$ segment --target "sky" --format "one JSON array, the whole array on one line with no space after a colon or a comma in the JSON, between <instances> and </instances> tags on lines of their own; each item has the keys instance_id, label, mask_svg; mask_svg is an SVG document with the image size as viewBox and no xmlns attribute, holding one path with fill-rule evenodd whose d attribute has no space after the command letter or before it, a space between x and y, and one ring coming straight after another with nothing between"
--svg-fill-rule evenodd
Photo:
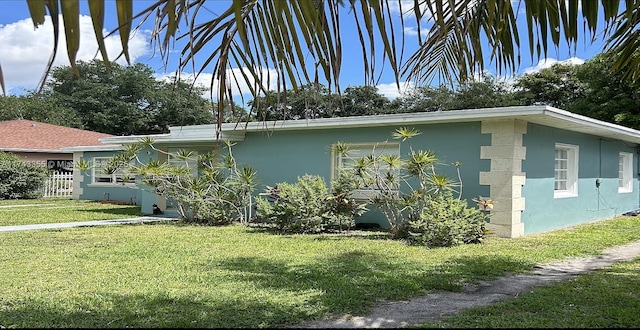
<instances>
[{"instance_id":1,"label":"sky","mask_svg":"<svg viewBox=\"0 0 640 330\"><path fill-rule=\"evenodd\" d=\"M46 23L35 29L30 17L26 0L0 0L0 61L5 81L5 86L9 95L19 95L36 88L42 77L53 49L53 35L49 17ZM547 59L530 59L527 43L523 40L522 61L515 75L538 71L557 62L581 64L601 51L602 45L600 41L592 45L580 41L574 53L563 47L557 51L550 49ZM165 68L160 56L149 42L150 31L145 26L133 34L129 44L132 62L148 64L156 73L157 79L165 79L174 75L177 66L178 56L171 55ZM345 24L340 27L345 31L343 38L345 49L340 83L342 89L351 86L359 86L365 84L359 42L352 26ZM80 1L81 5L81 39L78 60L88 61L96 57L97 49L91 21L84 1ZM398 90L390 70L386 70L381 74L378 86L378 92L392 99L399 96L402 90ZM106 5L105 30L110 31L116 27L115 6L107 0ZM110 58L114 59L120 51L120 43L118 34L107 38L106 43ZM62 40L53 66L69 65L66 53L66 46ZM407 20L403 32L409 41L416 40L416 23ZM210 9L211 13L219 12L226 8L225 1L212 0ZM211 76L206 69L195 81L208 87L211 83ZM135 0L134 13L152 3L148 0ZM245 94L245 100L252 99L247 89L234 89L235 96ZM416 43L408 42L406 53L416 49ZM490 64L486 66L490 74L496 75L494 65ZM122 58L116 61L124 66L127 62ZM355 54L349 45L357 45ZM190 72L185 69L187 79ZM406 88L407 84L401 84L402 88ZM524 19L520 19L521 23L525 23ZM506 79L513 79L512 75Z\"/></svg>"}]
</instances>

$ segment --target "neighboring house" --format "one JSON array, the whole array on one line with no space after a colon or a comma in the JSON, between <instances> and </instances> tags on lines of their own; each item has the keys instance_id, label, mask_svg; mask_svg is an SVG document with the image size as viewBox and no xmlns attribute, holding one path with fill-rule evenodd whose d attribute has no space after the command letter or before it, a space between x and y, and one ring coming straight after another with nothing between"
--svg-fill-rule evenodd
<instances>
[{"instance_id":1,"label":"neighboring house","mask_svg":"<svg viewBox=\"0 0 640 330\"><path fill-rule=\"evenodd\" d=\"M73 153L62 151L62 148L77 146L88 146L103 145L98 139L114 136L113 135L78 129L60 126L22 119L14 120L0 122L0 151L8 152L18 155L24 162L34 162L53 170L61 172L71 172L73 169Z\"/></svg>"},{"instance_id":2,"label":"neighboring house","mask_svg":"<svg viewBox=\"0 0 640 330\"><path fill-rule=\"evenodd\" d=\"M445 165L460 161L464 198L473 206L472 198L482 196L496 201L488 228L501 237L515 237L612 217L640 208L638 145L640 141L640 131L600 121L547 106L527 106L465 110L270 122L252 122L247 125L223 124L217 135L215 125L173 127L168 134L150 136L155 140L155 146L164 150L190 149L205 152L219 149L222 140L234 141L233 153L239 164L248 164L257 171L260 187L256 193L262 192L265 185L273 185L280 182L294 182L304 174L321 175L329 183L340 163L339 157L331 152L331 146L337 142L349 143L353 149L370 150L375 145L384 143L385 152L393 152L406 157L409 149L391 138L391 133L399 127L416 128L423 133L409 140L413 149L434 151ZM74 173L74 197L82 199L101 199L107 185L113 188L109 198L127 200L135 197L145 213L152 213L152 204L166 206L163 200L150 192L138 188L134 182L115 182L94 170L89 173ZM115 153L113 147L67 148L78 159L105 161ZM139 142L141 135L103 138L103 143L122 144ZM443 166L438 172L452 176L456 175L454 166ZM358 221L381 221L374 213L363 215ZM142 154L146 160L159 158L166 161L153 150Z\"/></svg>"}]
</instances>

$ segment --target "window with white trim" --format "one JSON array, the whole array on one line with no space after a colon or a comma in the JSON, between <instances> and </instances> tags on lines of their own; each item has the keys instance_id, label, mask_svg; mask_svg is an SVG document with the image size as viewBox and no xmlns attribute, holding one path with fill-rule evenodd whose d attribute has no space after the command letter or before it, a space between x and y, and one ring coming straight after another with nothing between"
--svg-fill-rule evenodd
<instances>
[{"instance_id":1,"label":"window with white trim","mask_svg":"<svg viewBox=\"0 0 640 330\"><path fill-rule=\"evenodd\" d=\"M92 171L92 183L97 184L112 184L116 183L121 184L135 184L135 177L127 172L126 169L117 169L115 170L109 167L108 164L112 157L94 157L92 160L93 164Z\"/></svg>"},{"instance_id":2,"label":"window with white trim","mask_svg":"<svg viewBox=\"0 0 640 330\"><path fill-rule=\"evenodd\" d=\"M554 198L574 197L578 195L578 146L559 143L555 145L555 168L554 191Z\"/></svg>"},{"instance_id":3,"label":"window with white trim","mask_svg":"<svg viewBox=\"0 0 640 330\"><path fill-rule=\"evenodd\" d=\"M624 152L620 152L619 155L619 165L618 192L623 193L633 192L633 176L632 172L633 160L633 154Z\"/></svg>"},{"instance_id":4,"label":"window with white trim","mask_svg":"<svg viewBox=\"0 0 640 330\"><path fill-rule=\"evenodd\" d=\"M346 169L353 168L358 159L364 157L371 156L375 159L383 155L400 156L400 147L399 143L353 143L346 145L349 151L346 155L333 152L332 171L332 178L334 179L338 177L340 169ZM353 192L353 197L362 199L370 197L377 191L375 184L371 184ZM373 176L385 177L386 173L390 171L389 167L379 161L371 166L374 171ZM393 172L398 170L390 170ZM396 175L399 173L393 173Z\"/></svg>"}]
</instances>

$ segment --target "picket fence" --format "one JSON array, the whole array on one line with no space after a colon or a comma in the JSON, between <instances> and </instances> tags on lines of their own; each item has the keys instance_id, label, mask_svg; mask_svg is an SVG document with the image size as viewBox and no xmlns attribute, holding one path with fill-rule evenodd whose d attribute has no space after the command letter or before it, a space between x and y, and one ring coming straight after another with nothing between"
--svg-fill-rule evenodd
<instances>
[{"instance_id":1,"label":"picket fence","mask_svg":"<svg viewBox=\"0 0 640 330\"><path fill-rule=\"evenodd\" d=\"M43 189L43 198L53 198L72 197L73 183L73 173L58 172L54 172L47 180Z\"/></svg>"}]
</instances>

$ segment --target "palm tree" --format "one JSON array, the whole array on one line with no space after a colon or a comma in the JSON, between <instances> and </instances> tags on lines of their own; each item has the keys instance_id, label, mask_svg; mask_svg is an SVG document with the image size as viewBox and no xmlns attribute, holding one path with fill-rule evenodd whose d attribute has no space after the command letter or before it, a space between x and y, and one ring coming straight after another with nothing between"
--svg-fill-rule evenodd
<instances>
[{"instance_id":1,"label":"palm tree","mask_svg":"<svg viewBox=\"0 0 640 330\"><path fill-rule=\"evenodd\" d=\"M128 59L128 37L135 28L134 24L154 19L152 43L166 60L171 43L177 38L187 41L181 51L180 69L193 66L199 73L210 64L213 68L212 73L221 85L212 93L222 104L231 99L231 84L243 82L249 85L254 96L264 92L263 81L276 78L278 89L282 91L315 82L321 77L328 82L330 90L340 91L339 82L343 52L341 21L346 14L355 22L363 57L365 83L374 85L383 64L390 66L398 85L401 77L424 85L436 78L451 82L461 81L485 68L484 55L489 54L499 72L513 72L520 63L520 32L517 26L518 13L523 11L527 22L528 49L531 56L545 57L550 48L566 43L575 50L579 37L602 35L606 38L605 50L618 54L613 69L623 72L625 79L636 80L640 74L640 57L635 50L640 46L640 0L523 0L516 2L509 0L237 0L223 2L216 0L157 0L139 13L133 13L133 0L89 0L89 7L100 52L108 64L103 32L105 3L116 6L124 57ZM73 68L79 43L79 0L26 0L35 26L43 24L46 13L51 14L56 42L60 13L64 22L68 56ZM417 21L419 49L403 61L404 36L398 41L392 31L404 28L406 15L413 15ZM401 12L399 26L394 26L392 18L396 9ZM196 54L205 55L205 60L200 63L194 61ZM233 74L232 68L247 68L240 74ZM217 16L211 14L212 7L223 13ZM265 67L276 71L275 77L269 75ZM4 85L0 69L0 82ZM599 23L605 27L598 30Z\"/></svg>"}]
</instances>

